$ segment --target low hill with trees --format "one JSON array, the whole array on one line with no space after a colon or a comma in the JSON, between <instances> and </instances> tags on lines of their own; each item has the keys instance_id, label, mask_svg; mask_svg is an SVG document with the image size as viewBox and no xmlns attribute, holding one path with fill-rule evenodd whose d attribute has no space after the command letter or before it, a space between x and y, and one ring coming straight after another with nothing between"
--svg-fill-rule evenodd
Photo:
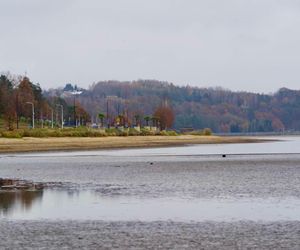
<instances>
[{"instance_id":1,"label":"low hill with trees","mask_svg":"<svg viewBox=\"0 0 300 250\"><path fill-rule=\"evenodd\" d=\"M30 103L34 103L36 124L40 127L47 126L54 120L54 126L60 127L62 117L67 126L94 124L99 124L103 126L119 126L130 127L142 125L147 126L156 126L162 129L193 130L210 128L215 132L268 132L289 130L294 131L300 131L300 91L282 88L275 93L270 95L245 92L236 92L219 88L200 88L188 86L176 86L171 83L152 80L139 80L130 82L108 81L102 81L92 85L87 89L83 89L68 83L64 88L42 90L40 85L32 83L28 77L22 77L6 74L0 76L0 126L11 129L30 124L32 120L32 111ZM74 95L74 91L80 94ZM59 111L63 109L63 114Z\"/></svg>"},{"instance_id":2,"label":"low hill with trees","mask_svg":"<svg viewBox=\"0 0 300 250\"><path fill-rule=\"evenodd\" d=\"M174 117L173 129L197 129L210 128L215 132L265 132L289 130L295 131L300 131L300 91L283 88L274 94L270 95L245 92L235 92L219 88L201 88L186 86L176 86L171 83L163 82L152 80L139 80L130 82L106 81L99 82L91 86L78 97L79 102L95 121L98 113L108 114L110 116L115 116L119 114L124 114L129 120L133 122L136 115L140 117L145 117L154 115L158 106L167 102L168 106L172 108Z\"/></svg>"}]
</instances>

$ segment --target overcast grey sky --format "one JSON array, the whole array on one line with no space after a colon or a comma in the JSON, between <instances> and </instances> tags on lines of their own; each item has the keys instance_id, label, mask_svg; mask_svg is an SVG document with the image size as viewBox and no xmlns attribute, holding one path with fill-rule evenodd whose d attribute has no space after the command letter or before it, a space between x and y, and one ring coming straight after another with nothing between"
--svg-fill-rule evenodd
<instances>
[{"instance_id":1,"label":"overcast grey sky","mask_svg":"<svg viewBox=\"0 0 300 250\"><path fill-rule=\"evenodd\" d=\"M0 71L9 71L15 74L22 74L26 71L28 75L34 82L38 82L45 88L61 86L69 82L85 87L97 81L113 79L120 80L153 79L169 81L175 84L205 87L219 86L235 90L243 90L270 93L283 86L300 90L300 0L294 0L105 0L0 0Z\"/></svg>"}]
</instances>

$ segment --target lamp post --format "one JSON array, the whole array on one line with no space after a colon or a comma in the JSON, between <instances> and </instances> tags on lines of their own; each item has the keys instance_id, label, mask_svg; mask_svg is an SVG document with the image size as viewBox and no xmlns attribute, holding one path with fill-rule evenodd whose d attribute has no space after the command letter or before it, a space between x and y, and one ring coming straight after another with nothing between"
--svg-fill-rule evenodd
<instances>
[{"instance_id":1,"label":"lamp post","mask_svg":"<svg viewBox=\"0 0 300 250\"><path fill-rule=\"evenodd\" d=\"M63 105L59 104L57 104L55 105L61 108L61 128L63 129L64 124L64 120L63 116L64 118L63 113Z\"/></svg>"},{"instance_id":2,"label":"lamp post","mask_svg":"<svg viewBox=\"0 0 300 250\"><path fill-rule=\"evenodd\" d=\"M77 127L76 110L76 95L80 95L82 92L83 91L78 91L76 88L75 90L70 93L74 96L74 126Z\"/></svg>"},{"instance_id":3,"label":"lamp post","mask_svg":"<svg viewBox=\"0 0 300 250\"><path fill-rule=\"evenodd\" d=\"M15 93L15 102L16 118L16 125L18 130L19 128L19 91L17 85L15 85L14 84L13 89Z\"/></svg>"},{"instance_id":4,"label":"lamp post","mask_svg":"<svg viewBox=\"0 0 300 250\"><path fill-rule=\"evenodd\" d=\"M53 130L54 124L54 115L53 108L49 108L51 109L51 127Z\"/></svg>"},{"instance_id":5,"label":"lamp post","mask_svg":"<svg viewBox=\"0 0 300 250\"><path fill-rule=\"evenodd\" d=\"M34 129L35 128L34 115L35 115L34 108L34 104L31 102L26 102L26 104L30 104L32 107L32 128Z\"/></svg>"}]
</instances>

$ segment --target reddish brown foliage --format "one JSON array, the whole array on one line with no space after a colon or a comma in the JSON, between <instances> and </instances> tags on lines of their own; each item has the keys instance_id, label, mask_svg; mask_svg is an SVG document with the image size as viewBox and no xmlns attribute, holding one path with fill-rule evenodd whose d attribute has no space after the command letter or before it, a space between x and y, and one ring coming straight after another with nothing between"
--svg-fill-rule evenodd
<instances>
[{"instance_id":1,"label":"reddish brown foliage","mask_svg":"<svg viewBox=\"0 0 300 250\"><path fill-rule=\"evenodd\" d=\"M169 128L171 128L175 119L175 116L172 108L167 106L161 106L157 108L154 114L155 117L157 117L160 125L160 128L163 130Z\"/></svg>"}]
</instances>

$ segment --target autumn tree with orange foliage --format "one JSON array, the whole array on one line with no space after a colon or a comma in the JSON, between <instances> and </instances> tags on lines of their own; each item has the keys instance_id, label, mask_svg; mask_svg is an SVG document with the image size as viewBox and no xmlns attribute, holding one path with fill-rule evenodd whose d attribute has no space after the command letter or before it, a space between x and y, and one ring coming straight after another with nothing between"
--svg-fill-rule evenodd
<instances>
[{"instance_id":1,"label":"autumn tree with orange foliage","mask_svg":"<svg viewBox=\"0 0 300 250\"><path fill-rule=\"evenodd\" d=\"M164 130L172 127L173 123L174 123L175 117L173 109L167 105L160 105L162 106L158 107L154 113L154 117L158 118L157 119L161 130Z\"/></svg>"}]
</instances>

